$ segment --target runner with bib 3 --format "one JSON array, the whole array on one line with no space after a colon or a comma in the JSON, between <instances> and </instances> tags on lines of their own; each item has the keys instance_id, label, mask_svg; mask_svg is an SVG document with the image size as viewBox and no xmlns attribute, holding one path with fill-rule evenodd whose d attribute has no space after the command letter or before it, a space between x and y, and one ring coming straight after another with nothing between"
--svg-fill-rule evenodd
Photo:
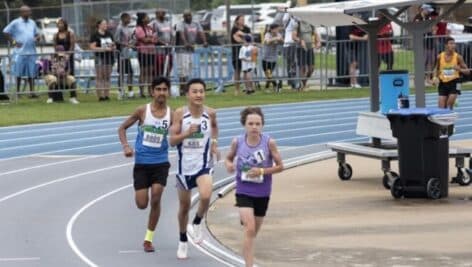
<instances>
[{"instance_id":1,"label":"runner with bib 3","mask_svg":"<svg viewBox=\"0 0 472 267\"><path fill-rule=\"evenodd\" d=\"M214 109L204 106L205 92L206 86L203 80L199 79L192 79L187 84L185 88L186 94L188 101L188 105L176 110L171 129L170 144L177 147L178 153L178 163L177 186L180 206L178 214L180 235L177 253L177 258L182 259L186 259L188 249L187 228L191 198L191 190L197 186L199 193L199 206L192 223L193 238L195 243L199 243L203 241L201 220L205 215L208 209L212 192L212 177L214 161L219 159L219 152L217 146L218 128L216 118L216 112Z\"/></svg>"}]
</instances>

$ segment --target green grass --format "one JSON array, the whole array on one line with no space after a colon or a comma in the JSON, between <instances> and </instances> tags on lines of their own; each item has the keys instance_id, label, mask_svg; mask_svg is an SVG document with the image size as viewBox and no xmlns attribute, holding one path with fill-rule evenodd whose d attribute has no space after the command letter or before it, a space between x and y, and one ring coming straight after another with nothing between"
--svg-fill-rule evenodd
<instances>
[{"instance_id":1,"label":"green grass","mask_svg":"<svg viewBox=\"0 0 472 267\"><path fill-rule=\"evenodd\" d=\"M394 69L401 70L407 70L411 73L414 73L414 59L412 51L404 50L399 50L394 52ZM327 68L329 70L336 70L336 54L332 53L327 54L318 52L315 56L316 60L316 64L315 67L323 66L323 68ZM381 70L385 70L386 68L385 62L381 66Z\"/></svg>"},{"instance_id":2,"label":"green grass","mask_svg":"<svg viewBox=\"0 0 472 267\"><path fill-rule=\"evenodd\" d=\"M25 97L19 99L18 103L13 103L0 105L0 126L4 126L35 123L94 118L127 115L134 111L136 107L150 101L150 99L133 99L122 101L115 100L114 96L110 102L98 102L96 98L93 94L79 94L78 99L82 102L78 105L73 105L69 103L67 97L64 103L45 104L46 98L44 95L38 99L29 99ZM242 95L235 97L231 88L228 92L221 94L216 94L212 92L207 93L206 101L206 105L216 108L284 103L299 102L319 100L351 98L369 97L369 91L366 87L361 89L332 89L320 91L318 90L308 91L299 93L286 90L279 94L263 92L258 92L250 96ZM184 105L187 102L185 97L170 98L169 105L174 108ZM465 90L472 90L472 85L463 86ZM427 88L427 92L435 92L435 88Z\"/></svg>"}]
</instances>

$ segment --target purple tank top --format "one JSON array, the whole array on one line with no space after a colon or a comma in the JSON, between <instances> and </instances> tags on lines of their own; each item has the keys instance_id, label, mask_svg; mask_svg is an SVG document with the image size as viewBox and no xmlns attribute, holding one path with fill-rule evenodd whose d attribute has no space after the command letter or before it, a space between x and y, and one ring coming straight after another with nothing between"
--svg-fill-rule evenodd
<instances>
[{"instance_id":1,"label":"purple tank top","mask_svg":"<svg viewBox=\"0 0 472 267\"><path fill-rule=\"evenodd\" d=\"M256 197L269 197L271 193L272 181L272 175L270 174L264 175L263 180L253 182L249 179L244 179L244 170L248 170L253 167L262 168L273 167L273 160L270 152L269 145L270 136L263 134L261 135L261 139L259 144L255 146L248 145L246 141L246 135L244 134L238 137L237 154L237 160L236 167L237 171L236 178L236 193Z\"/></svg>"}]
</instances>

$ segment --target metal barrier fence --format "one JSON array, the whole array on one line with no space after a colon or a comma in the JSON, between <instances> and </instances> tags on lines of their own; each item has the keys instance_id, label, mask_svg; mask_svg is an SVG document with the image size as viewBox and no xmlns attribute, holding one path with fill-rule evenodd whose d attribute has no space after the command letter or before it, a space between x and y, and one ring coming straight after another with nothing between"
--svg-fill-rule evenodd
<instances>
[{"instance_id":1,"label":"metal barrier fence","mask_svg":"<svg viewBox=\"0 0 472 267\"><path fill-rule=\"evenodd\" d=\"M22 56L34 56L38 73L35 77L37 92L42 93L52 93L56 90L63 89L71 91L76 90L86 93L93 91L109 96L109 90L124 92L127 87L141 86L141 93L147 94L145 87L149 85L153 77L160 75L167 75L174 84L183 83L182 77L199 77L209 83L211 88L219 92L223 92L225 86L234 84L235 60L240 57L233 55L236 47L226 46L213 46L205 47L197 46L191 53L184 47L157 47L151 46L125 51L110 51L106 52L88 51L75 52L67 55L70 59L68 67L75 81L74 88L65 80L58 79L54 88L45 78L52 73L52 61L58 54L53 52ZM265 82L272 89L276 89L279 83L285 82L295 89L299 88L303 80L307 79L307 86L320 89L328 89L330 85L348 85L359 82L362 86L368 86L368 65L367 43L359 41L329 41L319 49L307 49L297 46L277 46L255 45L259 52L246 55L253 67L250 71L251 75L249 82L254 83L257 89ZM381 69L406 69L413 77L413 53L404 45L411 41L408 37L389 39L381 39L380 42L389 42L392 46L392 54L377 54L382 61ZM20 96L29 92L16 90L13 65L18 56L13 55L2 57L0 69L5 77L5 87L11 96ZM425 39L425 45L432 48L424 54L425 63L430 65L426 74L431 73L438 53L442 50L444 37ZM456 49L463 57L469 69L472 65L472 42L457 42ZM308 77L303 76L309 66L314 66L314 72ZM428 46L429 40L434 45Z\"/></svg>"}]
</instances>

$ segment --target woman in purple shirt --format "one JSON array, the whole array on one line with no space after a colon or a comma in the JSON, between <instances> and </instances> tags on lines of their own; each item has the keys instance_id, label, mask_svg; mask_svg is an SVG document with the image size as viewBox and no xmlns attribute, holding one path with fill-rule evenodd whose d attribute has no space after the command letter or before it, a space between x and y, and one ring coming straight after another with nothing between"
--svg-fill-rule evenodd
<instances>
[{"instance_id":1,"label":"woman in purple shirt","mask_svg":"<svg viewBox=\"0 0 472 267\"><path fill-rule=\"evenodd\" d=\"M242 135L233 139L230 150L225 161L228 172L233 173L236 171L236 206L239 207L240 218L244 228L243 252L245 263L247 267L252 267L254 260L254 240L261 226L268 207L272 185L272 174L281 172L283 169L283 165L281 157L274 139L270 138L267 134L262 133L262 129L264 124L264 116L260 108L256 107L247 107L241 113L241 123L247 131ZM235 166L234 159L237 155L237 160Z\"/></svg>"}]
</instances>

